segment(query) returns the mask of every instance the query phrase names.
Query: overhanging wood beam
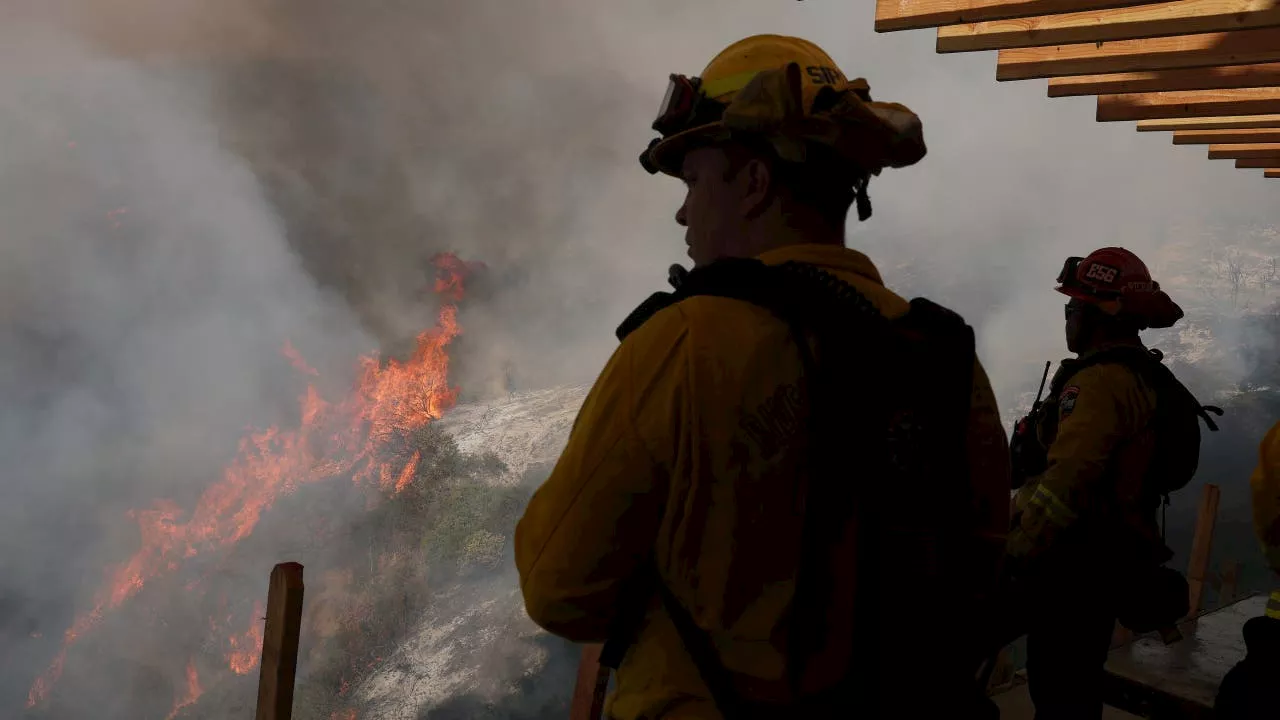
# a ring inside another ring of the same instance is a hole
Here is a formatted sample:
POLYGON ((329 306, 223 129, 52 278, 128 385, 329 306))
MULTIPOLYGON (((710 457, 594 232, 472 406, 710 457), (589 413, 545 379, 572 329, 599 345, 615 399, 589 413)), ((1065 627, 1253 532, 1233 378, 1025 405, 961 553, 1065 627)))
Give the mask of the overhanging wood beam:
POLYGON ((875 30, 881 32, 917 29, 964 23, 1026 17, 1150 4, 1157 0, 890 0, 877 0, 875 30))
POLYGON ((1263 88, 1110 95, 1099 96, 1097 103, 1097 121, 1102 122, 1175 118, 1212 117, 1216 116, 1280 114, 1280 87, 1263 88))
POLYGON ((1235 162, 1235 168, 1240 169, 1255 169, 1280 168, 1280 154, 1275 157, 1265 158, 1237 159, 1235 162))
POLYGON ((1274 129, 1183 131, 1173 132, 1173 145, 1245 144, 1254 143, 1280 143, 1280 128, 1274 129))
POLYGON ((1280 128, 1280 114, 1272 115, 1238 116, 1226 116, 1180 119, 1141 120, 1137 124, 1137 131, 1142 132, 1152 132, 1190 130, 1229 130, 1263 128, 1280 128))
POLYGON ((1049 79, 1048 96, 1052 98, 1074 96, 1221 89, 1229 89, 1280 86, 1280 62, 1263 64, 1126 73, 1057 77, 1049 79))
POLYGON ((1280 27, 1220 33, 1213 33, 1100 43, 1088 43, 1035 48, 1017 48, 998 51, 997 80, 1004 81, 1079 75, 1145 71, 1280 62, 1280 27))
POLYGON ((1264 173, 1264 178, 1280 178, 1280 168, 1273 169, 1266 169, 1264 173))
POLYGON ((1034 17, 961 24, 939 28, 936 48, 939 53, 977 51, 1117 41, 1280 26, 1280 7, 1275 0, 1179 0, 1125 8, 1072 12, 1034 17))
POLYGON ((1280 155, 1280 143, 1256 143, 1254 144, 1233 144, 1209 145, 1208 159, 1249 159, 1268 158, 1280 155))

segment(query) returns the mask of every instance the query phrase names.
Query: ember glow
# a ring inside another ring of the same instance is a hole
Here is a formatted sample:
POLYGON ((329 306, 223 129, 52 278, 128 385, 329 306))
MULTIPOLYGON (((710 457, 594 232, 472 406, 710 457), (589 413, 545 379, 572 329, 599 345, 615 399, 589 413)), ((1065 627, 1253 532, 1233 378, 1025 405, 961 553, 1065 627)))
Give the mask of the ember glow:
POLYGON ((177 700, 166 720, 173 720, 181 710, 194 704, 204 692, 200 685, 194 661, 189 661, 186 670, 186 677, 187 683, 185 696, 177 700))
MULTIPOLYGON (((358 380, 346 397, 333 402, 323 398, 314 385, 309 385, 299 400, 299 424, 293 429, 276 426, 246 434, 219 481, 207 487, 189 515, 174 503, 159 500, 151 508, 130 513, 140 530, 140 548, 129 560, 108 571, 107 585, 98 592, 92 609, 78 617, 65 634, 62 648, 45 673, 35 681, 28 695, 28 708, 44 700, 62 672, 68 649, 86 632, 157 578, 175 571, 188 559, 228 550, 251 533, 277 498, 308 484, 344 477, 359 485, 374 484, 388 494, 399 493, 411 484, 421 455, 416 452, 404 462, 384 461, 386 444, 439 418, 456 403, 458 389, 448 386, 448 345, 459 333, 456 303, 463 297, 464 278, 476 267, 448 253, 432 259, 437 271, 435 290, 447 303, 440 309, 436 326, 419 334, 413 355, 404 360, 382 360, 374 354, 360 358, 358 380)), ((261 604, 247 633, 229 638, 228 666, 243 675, 257 665, 262 643, 261 604)), ((302 374, 319 375, 287 341, 281 352, 302 374)), ((188 685, 198 689, 192 665, 188 685)))
POLYGON ((242 675, 247 674, 257 667, 262 650, 264 625, 263 606, 261 602, 255 602, 254 609, 249 628, 245 633, 238 635, 232 635, 229 639, 230 650, 226 657, 230 669, 237 674, 242 675))

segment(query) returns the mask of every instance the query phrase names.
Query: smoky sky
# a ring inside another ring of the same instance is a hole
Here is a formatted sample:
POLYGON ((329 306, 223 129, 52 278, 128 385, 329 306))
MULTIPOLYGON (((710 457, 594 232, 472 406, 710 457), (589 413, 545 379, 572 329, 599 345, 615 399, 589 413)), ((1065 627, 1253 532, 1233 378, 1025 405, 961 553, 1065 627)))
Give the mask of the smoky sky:
POLYGON ((719 49, 749 33, 799 34, 823 46, 850 77, 867 77, 874 98, 907 104, 922 117, 929 153, 920 164, 872 180, 873 219, 850 227, 849 243, 877 261, 889 286, 949 304, 970 319, 1002 406, 1033 383, 1042 361, 1063 356, 1060 298, 1050 290, 1064 256, 1119 243, 1144 255, 1153 270, 1195 274, 1210 250, 1275 222, 1274 184, 1205 157, 1204 147, 1172 147, 1167 134, 1135 134, 1131 123, 1096 123, 1091 98, 1047 99, 1044 81, 996 83, 994 53, 938 56, 931 31, 877 35, 871 3, 730 1, 626 3, 345 0, 13 0, 0 9, 0 472, 5 500, 0 511, 0 708, 17 706, 75 612, 88 604, 105 566, 129 556, 138 541, 126 511, 162 496, 188 505, 229 458, 243 429, 289 419, 300 386, 279 348, 288 339, 318 369, 331 392, 345 387, 356 355, 378 349, 394 355, 434 320, 431 256, 450 251, 489 266, 477 295, 463 308, 452 378, 474 395, 508 380, 525 389, 591 381, 615 345, 612 329, 647 293, 664 288, 667 264, 688 261, 674 214, 682 199, 680 182, 643 172, 637 161, 670 73, 696 74, 719 49))

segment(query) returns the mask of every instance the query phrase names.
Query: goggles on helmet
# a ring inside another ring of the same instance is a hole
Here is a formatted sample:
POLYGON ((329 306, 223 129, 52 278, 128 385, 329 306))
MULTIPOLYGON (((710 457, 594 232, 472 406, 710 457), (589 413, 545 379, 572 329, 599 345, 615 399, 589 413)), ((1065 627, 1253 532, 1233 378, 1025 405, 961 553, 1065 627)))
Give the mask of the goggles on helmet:
POLYGON ((659 169, 648 160, 649 150, 662 139, 691 128, 717 122, 722 118, 726 105, 708 98, 702 90, 701 78, 670 74, 667 90, 656 118, 651 127, 663 137, 653 139, 640 157, 641 163, 649 173, 656 173, 659 169))
POLYGON ((690 78, 683 75, 671 74, 667 90, 656 118, 651 127, 665 136, 678 132, 688 126, 693 118, 695 109, 702 97, 700 91, 701 81, 698 77, 690 78))

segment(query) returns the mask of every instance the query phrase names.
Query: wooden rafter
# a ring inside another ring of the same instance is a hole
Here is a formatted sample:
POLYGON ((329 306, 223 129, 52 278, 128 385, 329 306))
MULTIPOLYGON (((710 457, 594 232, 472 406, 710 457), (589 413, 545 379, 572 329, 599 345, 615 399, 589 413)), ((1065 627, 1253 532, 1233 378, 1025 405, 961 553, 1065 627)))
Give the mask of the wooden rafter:
POLYGON ((1216 116, 1280 114, 1280 87, 1263 88, 1110 95, 1099 96, 1097 103, 1097 120, 1101 122, 1175 118, 1212 117, 1216 116))
POLYGON ((1137 131, 1142 132, 1209 130, 1227 130, 1280 128, 1280 114, 1275 115, 1225 116, 1179 119, 1142 120, 1137 123, 1137 131))
POLYGON ((1280 143, 1253 143, 1251 144, 1233 144, 1209 145, 1208 159, 1245 159, 1268 158, 1280 155, 1280 143))
POLYGON ((1048 97, 1060 97, 1111 94, 1138 93, 1280 86, 1280 62, 1263 64, 1157 71, 1073 76, 1050 78, 1048 88, 1048 97))
POLYGON ((875 30, 881 32, 927 28, 960 23, 985 21, 1122 7, 1152 3, 1157 0, 890 0, 877 0, 875 30))
POLYGON ((1234 166, 1239 169, 1262 169, 1280 167, 1280 154, 1275 157, 1264 158, 1237 159, 1234 166))
POLYGON ((1263 29, 1098 43, 1063 45, 1039 48, 1017 48, 999 51, 997 67, 997 80, 1003 81, 1079 75, 1145 71, 1280 62, 1280 28, 1263 29))
POLYGON ((1280 179, 1280 168, 1276 168, 1274 169, 1266 169, 1264 172, 1264 177, 1267 178, 1280 179))
POLYGON ((1173 145, 1241 144, 1258 143, 1280 143, 1280 128, 1272 129, 1224 130, 1188 131, 1178 131, 1173 133, 1173 145))
POLYGON ((943 53, 1105 42, 1280 26, 1280 6, 1276 0, 1179 0, 1124 8, 1066 13, 1034 17, 961 24, 938 28, 937 52, 943 53))

